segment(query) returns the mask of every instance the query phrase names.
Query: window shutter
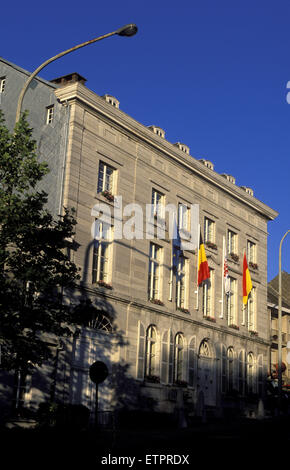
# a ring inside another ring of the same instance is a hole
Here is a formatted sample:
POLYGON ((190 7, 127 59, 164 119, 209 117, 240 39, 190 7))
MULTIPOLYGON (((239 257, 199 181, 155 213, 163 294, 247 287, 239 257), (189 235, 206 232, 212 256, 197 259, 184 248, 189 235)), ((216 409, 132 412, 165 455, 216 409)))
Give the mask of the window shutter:
POLYGON ((161 347, 161 382, 163 383, 167 383, 168 381, 168 375, 169 355, 169 347, 168 342, 169 336, 169 332, 168 330, 163 333, 161 347))
POLYGON ((138 323, 138 332, 137 353, 137 374, 136 372, 137 379, 142 380, 144 379, 145 359, 145 329, 140 320, 138 323))
POLYGON ((174 346, 173 335, 171 330, 169 330, 169 339, 168 343, 169 357, 169 364, 168 379, 168 383, 173 383, 173 374, 174 356, 174 346))
POLYGON ((196 338, 192 338, 189 343, 188 352, 188 385, 192 387, 194 386, 195 370, 195 356, 196 342, 196 338))

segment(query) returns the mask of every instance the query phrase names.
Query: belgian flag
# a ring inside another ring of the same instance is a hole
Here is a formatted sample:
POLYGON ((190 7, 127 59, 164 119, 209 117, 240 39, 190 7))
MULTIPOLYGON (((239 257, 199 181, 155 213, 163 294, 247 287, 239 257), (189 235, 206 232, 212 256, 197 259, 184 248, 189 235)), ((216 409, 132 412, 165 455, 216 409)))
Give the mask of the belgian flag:
POLYGON ((248 296, 252 289, 252 283, 250 273, 248 267, 246 256, 246 253, 244 253, 243 264, 243 304, 246 305, 248 301, 248 296))
POLYGON ((207 260, 204 246, 202 238, 202 236, 200 233, 200 239, 198 257, 198 287, 205 280, 210 278, 210 272, 207 260))

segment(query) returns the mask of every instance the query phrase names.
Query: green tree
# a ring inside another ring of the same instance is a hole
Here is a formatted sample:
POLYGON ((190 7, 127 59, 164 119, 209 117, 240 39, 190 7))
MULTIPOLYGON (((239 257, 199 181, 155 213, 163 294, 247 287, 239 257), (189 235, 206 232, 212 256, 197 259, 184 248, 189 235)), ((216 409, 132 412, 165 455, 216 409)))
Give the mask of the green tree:
POLYGON ((52 335, 63 336, 71 333, 70 326, 73 322, 73 315, 63 299, 64 289, 72 288, 78 276, 76 266, 68 258, 66 249, 67 239, 73 236, 76 223, 72 213, 67 210, 56 221, 45 207, 47 200, 47 194, 39 188, 41 180, 48 171, 47 164, 38 161, 35 142, 25 116, 22 116, 13 133, 9 132, 5 125, 3 114, 0 111, 0 323, 1 367, 7 370, 22 371, 25 375, 32 365, 40 365, 51 356, 48 339, 52 335))

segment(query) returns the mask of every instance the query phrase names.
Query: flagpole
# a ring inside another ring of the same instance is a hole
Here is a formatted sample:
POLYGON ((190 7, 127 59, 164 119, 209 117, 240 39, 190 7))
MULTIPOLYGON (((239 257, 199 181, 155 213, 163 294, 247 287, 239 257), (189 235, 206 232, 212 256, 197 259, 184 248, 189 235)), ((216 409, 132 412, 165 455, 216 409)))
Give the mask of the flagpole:
POLYGON ((199 260, 199 255, 200 237, 200 232, 201 228, 199 223, 198 228, 198 237, 197 254, 197 267, 196 271, 197 275, 196 283, 197 287, 196 294, 196 310, 198 310, 199 306, 199 295, 198 278, 199 260))
MULTIPOLYGON (((246 304, 243 303, 243 315, 242 322, 242 326, 245 326, 246 316, 246 304)), ((244 255, 246 251, 244 248, 243 257, 244 259, 244 255)), ((247 301, 247 305, 248 307, 248 303, 247 301)))
POLYGON ((225 254, 225 238, 223 235, 223 246, 222 263, 222 286, 221 303, 221 311, 220 318, 223 319, 224 315, 224 283, 225 281, 224 276, 224 272, 225 254))

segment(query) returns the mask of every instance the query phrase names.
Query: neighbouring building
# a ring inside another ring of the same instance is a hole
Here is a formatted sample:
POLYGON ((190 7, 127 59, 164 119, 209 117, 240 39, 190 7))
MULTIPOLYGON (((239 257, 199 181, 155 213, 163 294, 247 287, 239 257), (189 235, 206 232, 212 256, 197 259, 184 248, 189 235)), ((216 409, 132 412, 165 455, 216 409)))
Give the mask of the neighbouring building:
MULTIPOLYGON (((289 354, 290 344, 290 274, 284 271, 281 273, 282 279, 282 378, 283 386, 290 389, 290 364, 288 364, 287 355, 289 354)), ((278 275, 268 283, 268 308, 270 323, 271 347, 270 354, 269 371, 273 379, 277 379, 278 375, 278 336, 279 332, 278 327, 278 307, 279 285, 279 277, 278 275)))
MULTIPOLYGON (((190 155, 189 146, 179 142, 173 144, 165 139, 165 131, 157 125, 144 126, 122 111, 120 102, 111 95, 99 96, 85 86, 85 80, 76 73, 48 82, 38 80, 36 89, 44 88, 47 97, 25 103, 33 112, 31 117, 40 115, 54 103, 60 120, 51 130, 49 121, 36 128, 36 138, 40 142, 44 133, 50 152, 58 197, 57 206, 75 207, 77 223, 75 239, 70 251, 72 260, 82 269, 79 290, 68 301, 84 307, 84 325, 81 335, 61 344, 56 349, 54 364, 42 369, 46 387, 39 386, 39 371, 31 379, 25 398, 26 406, 34 408, 53 393, 53 400, 69 403, 80 403, 88 407, 94 416, 95 388, 89 377, 89 366, 96 360, 102 360, 108 367, 109 377, 99 387, 100 420, 105 420, 114 410, 123 408, 174 415, 179 412, 188 420, 206 413, 220 416, 242 413, 256 415, 259 398, 264 398, 270 351, 270 327, 267 308, 267 222, 276 219, 277 212, 255 198, 252 188, 237 185, 234 176, 215 173, 213 163, 205 159, 199 160, 190 155), (197 288, 197 249, 179 251, 174 270, 172 267, 172 241, 169 236, 169 217, 165 207, 171 204, 177 208, 177 222, 181 239, 186 238, 196 222, 191 213, 199 207, 198 215, 210 270, 210 279, 197 288), (141 228, 132 239, 113 237, 121 225, 130 231, 132 224, 132 202, 143 210, 134 218, 145 225, 146 204, 152 204, 154 230, 165 229, 165 238, 144 237, 141 228), (253 286, 246 309, 242 303, 242 262, 245 249, 253 286), (111 209, 112 217, 108 223, 100 222, 100 216, 93 208, 99 204, 111 209), (223 289, 225 248, 230 279, 230 295, 226 296, 223 289), (50 132, 59 132, 61 161, 52 147, 50 132), (92 234, 92 224, 98 222, 101 238, 97 243, 92 234), (114 210, 114 196, 122 196, 122 203, 114 210)), ((22 70, 4 61, 0 70, 3 77, 7 77, 5 88, 9 89, 9 75, 26 74, 22 70)), ((4 112, 9 104, 3 95, 2 103, 4 112)), ((20 87, 15 80, 12 88, 20 87)))

